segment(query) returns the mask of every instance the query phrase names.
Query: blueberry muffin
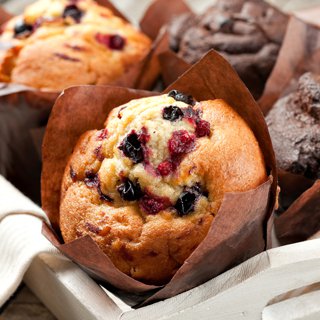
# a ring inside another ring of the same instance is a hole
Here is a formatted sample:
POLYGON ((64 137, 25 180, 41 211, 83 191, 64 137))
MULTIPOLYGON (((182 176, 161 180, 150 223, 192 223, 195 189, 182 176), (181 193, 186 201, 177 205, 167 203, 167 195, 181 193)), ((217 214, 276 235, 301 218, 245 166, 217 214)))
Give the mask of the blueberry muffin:
POLYGON ((266 119, 269 129, 277 159, 277 163, 280 168, 291 173, 302 175, 307 178, 315 180, 320 178, 320 76, 310 73, 305 73, 300 77, 297 87, 293 92, 278 100, 269 113, 266 119))
POLYGON ((67 86, 83 84, 109 84, 114 82, 126 72, 130 67, 138 62, 148 53, 151 44, 149 39, 124 20, 116 16, 108 9, 98 5, 94 0, 40 0, 25 9, 24 14, 13 18, 3 26, 0 41, 1 46, 0 55, 0 81, 18 83, 37 88, 53 90, 61 90, 67 86))
POLYGON ((238 73, 253 95, 257 99, 261 96, 267 79, 273 69, 286 29, 288 19, 286 15, 261 0, 218 0, 216 5, 208 9, 204 14, 197 16, 190 14, 185 14, 175 18, 170 25, 169 30, 171 49, 177 52, 179 56, 189 63, 193 64, 199 60, 205 53, 211 49, 215 49, 226 58, 238 73))
POLYGON ((231 107, 221 100, 213 100, 197 102, 191 97, 174 90, 167 94, 134 100, 113 110, 108 117, 102 130, 93 130, 83 134, 75 147, 65 170, 62 185, 60 212, 60 229, 66 243, 88 234, 110 258, 116 267, 133 278, 151 284, 162 284, 169 280, 205 237, 220 206, 225 193, 246 191, 257 187, 267 179, 264 159, 258 143, 253 133, 246 123, 231 107))

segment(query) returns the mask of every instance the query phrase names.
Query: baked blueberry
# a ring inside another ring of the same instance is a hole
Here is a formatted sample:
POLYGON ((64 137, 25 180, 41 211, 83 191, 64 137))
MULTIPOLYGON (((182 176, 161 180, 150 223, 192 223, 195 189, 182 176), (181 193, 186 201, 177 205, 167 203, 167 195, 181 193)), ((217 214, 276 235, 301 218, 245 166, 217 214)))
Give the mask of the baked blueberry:
POLYGON ((21 20, 17 22, 14 27, 14 33, 15 37, 22 36, 28 36, 32 33, 33 29, 33 26, 30 24, 29 24, 22 20, 21 20))
POLYGON ((194 211, 196 199, 197 199, 198 195, 197 193, 190 190, 191 191, 186 191, 182 192, 177 201, 175 205, 175 209, 177 210, 179 216, 183 216, 186 215, 191 212, 194 211))
POLYGON ((128 201, 134 201, 139 199, 142 195, 142 191, 138 182, 136 183, 132 182, 130 179, 126 178, 123 183, 119 185, 117 189, 122 199, 128 201))
POLYGON ((98 175, 91 170, 87 171, 86 170, 84 182, 89 188, 98 187, 99 183, 100 184, 98 175))
POLYGON ((183 93, 178 91, 179 90, 171 90, 168 94, 169 97, 173 97, 176 101, 180 101, 190 105, 194 105, 195 103, 195 101, 191 95, 187 95, 183 93))
POLYGON ((174 207, 177 211, 179 216, 183 216, 186 215, 191 212, 194 211, 195 205, 196 202, 199 197, 202 196, 208 197, 208 192, 203 190, 200 184, 198 183, 191 187, 186 187, 179 197, 174 207))
POLYGON ((144 156, 143 149, 141 143, 137 134, 133 131, 123 140, 119 147, 119 149, 123 151, 124 155, 131 159, 134 163, 139 163, 143 161, 144 160, 144 156))
POLYGON ((78 23, 79 23, 83 14, 83 13, 76 5, 72 4, 67 6, 66 6, 63 12, 63 18, 67 18, 70 17, 75 21, 78 23))
POLYGON ((170 106, 164 108, 162 113, 163 119, 171 121, 175 121, 182 118, 183 117, 183 113, 181 109, 179 107, 170 105, 170 106))

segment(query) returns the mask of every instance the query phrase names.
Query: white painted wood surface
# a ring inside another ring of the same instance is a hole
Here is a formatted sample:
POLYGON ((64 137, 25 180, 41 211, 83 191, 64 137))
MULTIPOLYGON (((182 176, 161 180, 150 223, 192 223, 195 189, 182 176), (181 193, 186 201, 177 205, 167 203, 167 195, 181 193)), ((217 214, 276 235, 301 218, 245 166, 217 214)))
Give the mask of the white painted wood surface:
POLYGON ((277 248, 262 253, 200 286, 172 298, 135 310, 126 307, 123 303, 115 302, 111 295, 104 291, 82 271, 71 262, 66 259, 60 260, 44 255, 36 259, 27 273, 24 280, 34 293, 39 297, 58 319, 64 320, 95 319, 149 320, 162 319, 202 319, 227 320, 236 319, 253 320, 320 319, 320 291, 316 290, 297 297, 293 297, 268 306, 274 298, 293 290, 320 282, 320 238, 296 244, 277 248))

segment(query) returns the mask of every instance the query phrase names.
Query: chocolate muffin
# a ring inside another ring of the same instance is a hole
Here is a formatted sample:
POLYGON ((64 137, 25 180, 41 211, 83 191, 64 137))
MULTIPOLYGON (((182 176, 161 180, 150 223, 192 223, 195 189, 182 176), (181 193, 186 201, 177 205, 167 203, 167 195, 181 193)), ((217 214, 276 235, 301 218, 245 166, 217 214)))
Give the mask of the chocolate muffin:
POLYGON ((140 61, 149 51, 151 43, 147 37, 121 18, 117 17, 108 8, 98 5, 94 0, 39 0, 25 9, 24 14, 13 18, 4 25, 0 39, 0 81, 18 83, 37 88, 62 91, 67 86, 83 84, 111 84, 121 77, 129 68, 140 61))
POLYGON ((281 169, 295 174, 299 174, 311 179, 320 179, 320 76, 309 73, 304 73, 300 78, 296 89, 292 92, 278 101, 271 110, 266 118, 275 151, 278 165, 281 169))
POLYGON ((267 79, 273 69, 286 29, 288 18, 287 16, 268 4, 260 0, 252 0, 248 1, 242 0, 218 0, 217 4, 209 9, 203 14, 198 16, 191 14, 185 14, 175 18, 169 26, 170 44, 171 49, 177 52, 179 56, 189 63, 193 64, 199 60, 205 53, 211 49, 215 49, 226 58, 238 73, 253 95, 257 99, 261 96, 267 79))
POLYGON ((102 130, 94 130, 84 133, 76 145, 65 170, 62 185, 60 212, 60 228, 65 242, 69 242, 81 237, 89 235, 112 261, 117 268, 131 277, 150 284, 162 284, 168 281, 206 236, 212 222, 218 211, 225 193, 246 191, 255 188, 267 180, 267 176, 263 156, 254 134, 242 118, 223 100, 213 100, 197 102, 188 96, 174 90, 167 94, 134 100, 113 110, 109 115, 102 130))

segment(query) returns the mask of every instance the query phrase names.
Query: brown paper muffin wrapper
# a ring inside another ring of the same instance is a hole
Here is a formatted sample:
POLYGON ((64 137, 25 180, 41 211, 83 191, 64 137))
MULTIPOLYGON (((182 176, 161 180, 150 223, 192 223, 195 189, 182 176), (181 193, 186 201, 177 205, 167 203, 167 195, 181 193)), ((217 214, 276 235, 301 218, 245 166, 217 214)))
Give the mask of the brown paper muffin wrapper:
POLYGON ((141 28, 150 38, 154 39, 160 30, 166 34, 165 40, 163 42, 163 48, 159 55, 160 70, 163 82, 165 87, 170 85, 192 66, 181 58, 169 48, 169 38, 166 29, 166 25, 177 16, 186 13, 192 13, 192 11, 183 0, 155 0, 147 9, 140 23, 141 28))
MULTIPOLYGON (((0 141, 0 173, 9 180, 25 194, 35 202, 40 203, 40 187, 41 157, 38 152, 41 141, 43 137, 43 130, 35 130, 45 126, 52 107, 56 99, 59 95, 61 91, 50 91, 42 90, 13 83, 0 83, 0 111, 1 116, 0 123, 5 122, 0 127, 0 136, 5 138, 0 141)), ((136 64, 125 73, 121 78, 116 81, 115 85, 144 89, 151 89, 157 80, 159 73, 159 69, 158 54, 163 50, 164 34, 160 34, 154 42, 150 51, 143 60, 136 64)), ((112 10, 116 15, 126 19, 108 0, 97 0, 98 3, 112 10)), ((0 13, 0 21, 2 24, 12 17, 11 15, 1 8, 0 13)))
MULTIPOLYGON (((303 21, 296 17, 292 16, 289 21, 286 34, 275 66, 267 82, 263 95, 258 103, 265 114, 267 114, 278 99, 283 96, 291 92, 296 86, 298 79, 304 73, 309 71, 320 74, 320 28, 313 24, 303 21)), ((320 15, 320 8, 318 8, 319 13, 320 15)))
POLYGON ((279 217, 275 219, 275 229, 278 240, 283 245, 306 240, 316 233, 320 230, 320 180, 317 180, 312 187, 308 189, 279 217))
MULTIPOLYGON (((266 115, 271 109, 276 101, 289 93, 296 88, 297 82, 300 76, 306 72, 313 72, 320 75, 320 28, 315 25, 301 20, 295 17, 291 17, 288 26, 287 31, 277 62, 271 75, 266 85, 265 91, 259 102, 259 104, 266 115)), ((279 184, 281 189, 280 198, 280 207, 281 211, 286 210, 275 217, 275 228, 278 239, 281 244, 286 244, 294 242, 306 240, 320 229, 319 216, 319 206, 320 200, 319 183, 302 176, 279 170, 279 184)), ((320 13, 320 7, 312 9, 320 13)))
POLYGON ((173 88, 192 95, 199 101, 208 99, 221 98, 231 105, 246 121, 256 136, 265 158, 266 167, 270 175, 268 180, 257 188, 247 192, 226 194, 220 209, 212 224, 207 236, 195 250, 166 285, 160 287, 145 284, 130 277, 116 269, 110 260, 87 235, 65 245, 59 237, 59 212, 61 183, 65 166, 80 135, 88 130, 101 128, 109 112, 114 108, 133 99, 156 94, 151 92, 106 86, 82 86, 69 88, 57 99, 49 120, 43 145, 42 200, 43 207, 51 222, 54 229, 44 226, 43 232, 54 245, 101 283, 114 292, 120 294, 122 299, 134 306, 148 304, 155 301, 171 297, 194 287, 206 281, 264 250, 266 246, 267 221, 274 207, 276 196, 276 173, 275 160, 270 138, 262 113, 249 92, 232 68, 221 56, 214 52, 210 52, 200 62, 196 64, 170 87, 165 92, 173 88))
POLYGON ((14 84, 10 84, 0 87, 0 134, 1 138, 0 143, 0 174, 4 176, 26 195, 34 201, 40 204, 40 185, 41 163, 41 156, 39 153, 39 146, 44 133, 38 129, 47 123, 50 111, 57 94, 47 93, 38 93, 28 88, 14 84))
POLYGON ((156 39, 157 36, 161 28, 171 21, 174 17, 188 12, 192 12, 191 10, 183 0, 155 0, 147 9, 143 17, 140 22, 140 27, 142 31, 146 34, 152 39, 156 39))

